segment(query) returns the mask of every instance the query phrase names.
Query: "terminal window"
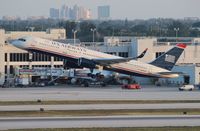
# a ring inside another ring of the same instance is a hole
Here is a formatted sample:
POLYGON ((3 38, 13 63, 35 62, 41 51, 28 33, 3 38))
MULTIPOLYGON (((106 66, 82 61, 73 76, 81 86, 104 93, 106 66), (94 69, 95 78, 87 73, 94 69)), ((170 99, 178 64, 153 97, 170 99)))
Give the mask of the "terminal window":
POLYGON ((5 62, 7 62, 7 53, 5 53, 5 62))
POLYGON ((14 74, 14 68, 11 64, 10 69, 10 74, 14 74))
POLYGON ((156 52, 156 58, 157 58, 166 52, 156 52))
MULTIPOLYGON (((9 55, 11 63, 12 62, 26 62, 30 61, 29 58, 30 58, 29 55, 31 54, 27 53, 10 53, 9 55)), ((51 56, 46 54, 33 52, 32 55, 32 56, 31 60, 34 61, 51 61, 51 56)), ((54 61, 63 61, 63 59, 59 57, 54 57, 54 61)), ((5 53, 5 59, 6 63, 8 61, 7 56, 9 54, 5 53)))
POLYGON ((46 54, 39 53, 33 52, 32 61, 51 61, 51 56, 46 54))
POLYGON ((16 62, 20 61, 20 62, 24 61, 28 61, 29 55, 28 53, 10 53, 10 61, 12 62, 16 62))
POLYGON ((54 59, 54 61, 63 61, 65 59, 58 57, 55 56, 54 59))
POLYGON ((128 52, 119 52, 119 56, 122 57, 128 57, 128 52))

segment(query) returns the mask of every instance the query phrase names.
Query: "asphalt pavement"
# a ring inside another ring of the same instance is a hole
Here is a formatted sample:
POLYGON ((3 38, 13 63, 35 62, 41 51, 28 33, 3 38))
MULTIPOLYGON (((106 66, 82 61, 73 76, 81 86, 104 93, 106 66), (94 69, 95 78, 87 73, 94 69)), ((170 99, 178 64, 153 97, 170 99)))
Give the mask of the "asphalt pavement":
POLYGON ((143 86, 142 89, 138 90, 130 90, 122 89, 118 86, 111 86, 103 88, 102 87, 86 88, 82 87, 64 86, 60 86, 58 87, 54 87, 32 88, 0 88, 0 100, 3 101, 36 101, 37 99, 46 100, 200 100, 200 91, 196 89, 195 91, 179 91, 177 87, 163 87, 147 86, 143 86))
POLYGON ((78 104, 60 105, 14 105, 4 106, 0 106, 0 111, 39 111, 41 107, 42 108, 45 110, 83 110, 107 110, 124 109, 199 109, 200 107, 200 103, 169 103, 165 104, 78 104))
MULTIPOLYGON (((31 88, 0 88, 0 101, 36 101, 39 99, 43 101, 56 100, 200 100, 200 91, 196 89, 193 91, 179 91, 177 87, 164 87, 144 86, 139 90, 129 90, 121 89, 120 86, 98 87, 89 87, 89 88, 69 86, 60 86, 56 87, 31 88)), ((175 126, 200 126, 200 115, 169 115, 165 116, 161 115, 153 115, 149 116, 145 115, 144 116, 140 115, 141 116, 93 116, 81 117, 83 116, 75 117, 0 117, 0 130, 13 129, 19 129, 42 128, 81 128, 104 127, 152 127, 175 126)), ((200 103, 160 103, 158 104, 79 104, 57 105, 16 105, 0 106, 0 111, 23 111, 38 110, 43 107, 46 110, 87 110, 110 109, 164 109, 193 108, 200 109, 200 103)))
POLYGON ((200 126, 200 116, 189 116, 185 115, 181 116, 177 116, 173 115, 169 116, 155 116, 151 115, 153 116, 102 116, 98 117, 94 116, 88 117, 31 117, 25 118, 27 117, 19 118, 0 118, 0 129, 4 130, 9 129, 23 129, 42 128, 83 128, 104 127, 153 127, 174 126, 200 126))

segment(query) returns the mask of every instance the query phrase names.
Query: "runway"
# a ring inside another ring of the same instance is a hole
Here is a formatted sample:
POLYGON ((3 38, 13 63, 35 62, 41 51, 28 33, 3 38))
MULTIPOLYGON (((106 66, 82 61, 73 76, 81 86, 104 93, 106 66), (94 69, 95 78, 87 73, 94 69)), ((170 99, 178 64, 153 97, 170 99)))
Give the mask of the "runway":
POLYGON ((9 129, 22 129, 41 128, 82 128, 103 127, 150 127, 171 126, 200 126, 200 116, 102 116, 98 117, 46 117, 40 118, 42 117, 37 117, 25 118, 27 117, 21 118, 0 118, 0 129, 4 130, 9 129))
POLYGON ((60 86, 58 87, 54 87, 32 88, 0 88, 0 100, 3 101, 36 101, 37 99, 46 100, 199 100, 200 98, 200 92, 199 90, 191 91, 184 91, 180 92, 177 87, 156 87, 146 86, 148 87, 143 86, 141 90, 124 90, 122 89, 118 86, 111 86, 103 88, 101 87, 96 87, 92 88, 91 86, 90 88, 67 86, 60 86))
POLYGON ((200 103, 170 103, 168 104, 78 104, 60 105, 14 105, 4 106, 0 106, 0 111, 39 111, 41 107, 42 108, 47 111, 54 110, 62 111, 63 110, 111 110, 128 109, 199 109, 200 107, 200 103))
MULTIPOLYGON (((74 101, 83 100, 149 100, 200 100, 200 94, 199 90, 191 91, 184 91, 180 92, 177 87, 157 87, 145 86, 140 90, 126 90, 122 89, 118 86, 111 86, 103 88, 99 87, 89 88, 78 87, 68 86, 69 87, 62 86, 55 87, 33 88, 0 88, 0 101, 34 101, 36 102, 39 98, 43 101, 76 100, 74 101)), ((13 129, 19 129, 42 128, 81 128, 104 127, 152 127, 175 126, 200 126, 200 115, 157 115, 123 116, 92 116, 56 117, 0 117, 0 130, 13 129)), ((60 111, 65 110, 65 111, 70 110, 104 110, 137 109, 200 109, 200 103, 154 103, 150 104, 146 103, 137 104, 123 103, 118 104, 112 103, 107 104, 107 103, 98 104, 94 103, 90 104, 65 104, 45 105, 38 103, 35 105, 0 105, 0 111, 39 111, 41 107, 46 111, 56 110, 60 111)))

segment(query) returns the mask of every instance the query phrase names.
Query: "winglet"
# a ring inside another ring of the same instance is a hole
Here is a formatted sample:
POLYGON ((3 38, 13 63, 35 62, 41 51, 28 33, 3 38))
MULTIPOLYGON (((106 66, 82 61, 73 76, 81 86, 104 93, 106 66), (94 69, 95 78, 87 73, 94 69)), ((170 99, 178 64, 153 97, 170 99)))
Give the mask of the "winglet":
POLYGON ((178 46, 180 48, 184 48, 182 49, 186 48, 186 44, 180 43, 175 46, 178 46))
POLYGON ((140 58, 144 57, 144 56, 146 53, 148 49, 147 47, 140 55, 136 57, 137 59, 140 58))

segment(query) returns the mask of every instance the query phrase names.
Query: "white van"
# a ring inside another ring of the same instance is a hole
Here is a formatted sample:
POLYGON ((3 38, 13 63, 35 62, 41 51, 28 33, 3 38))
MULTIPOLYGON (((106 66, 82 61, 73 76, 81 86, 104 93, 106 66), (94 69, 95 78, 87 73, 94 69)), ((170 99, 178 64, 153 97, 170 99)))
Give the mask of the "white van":
POLYGON ((180 91, 186 90, 190 91, 194 90, 194 85, 184 85, 180 87, 179 88, 180 91))

